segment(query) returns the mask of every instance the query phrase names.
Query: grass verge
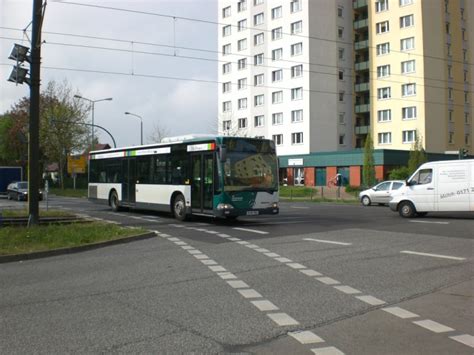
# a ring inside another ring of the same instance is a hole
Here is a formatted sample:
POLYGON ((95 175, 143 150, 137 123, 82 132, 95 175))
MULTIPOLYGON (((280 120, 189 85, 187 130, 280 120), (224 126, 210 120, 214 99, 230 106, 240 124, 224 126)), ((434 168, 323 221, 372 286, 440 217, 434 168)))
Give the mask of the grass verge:
POLYGON ((0 228, 0 255, 6 255, 19 254, 73 247, 117 239, 148 232, 143 229, 136 229, 124 228, 116 225, 95 222, 93 223, 82 224, 57 225, 39 226, 30 228, 18 227, 10 227, 0 228))
POLYGON ((280 186, 280 197, 283 198, 297 197, 298 198, 311 198, 311 196, 316 196, 318 192, 318 189, 314 188, 307 187, 301 186, 280 186))
POLYGON ((52 194, 59 196, 68 197, 72 197, 87 198, 88 194, 88 190, 86 189, 74 189, 76 190, 69 188, 64 189, 56 188, 50 188, 49 193, 52 194))
MULTIPOLYGON (((41 218, 42 217, 71 217, 75 215, 71 213, 61 210, 48 210, 40 209, 39 213, 41 218)), ((28 217, 28 213, 27 209, 10 209, 6 210, 2 210, 1 213, 4 218, 15 217, 28 217)))

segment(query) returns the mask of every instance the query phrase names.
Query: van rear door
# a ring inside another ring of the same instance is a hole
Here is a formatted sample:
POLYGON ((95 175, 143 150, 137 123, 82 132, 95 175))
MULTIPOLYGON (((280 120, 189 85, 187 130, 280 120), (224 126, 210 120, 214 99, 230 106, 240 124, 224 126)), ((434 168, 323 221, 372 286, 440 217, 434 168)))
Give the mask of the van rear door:
POLYGON ((470 186, 469 179, 469 165, 473 165, 466 162, 459 161, 459 162, 438 165, 438 190, 436 194, 438 209, 440 211, 470 211, 470 195, 472 186, 470 186))

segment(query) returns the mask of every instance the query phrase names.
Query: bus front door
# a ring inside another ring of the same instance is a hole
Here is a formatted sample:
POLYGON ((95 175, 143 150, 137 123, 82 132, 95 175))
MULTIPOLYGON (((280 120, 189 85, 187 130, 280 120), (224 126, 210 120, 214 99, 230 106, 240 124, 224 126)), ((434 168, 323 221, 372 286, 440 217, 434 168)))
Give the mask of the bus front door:
POLYGON ((123 177, 122 192, 122 202, 128 205, 134 205, 136 200, 135 198, 136 178, 136 171, 135 173, 136 159, 134 158, 123 159, 122 168, 123 173, 124 179, 123 177))
POLYGON ((193 213, 202 213, 211 212, 213 208, 214 161, 213 154, 197 154, 192 156, 192 177, 191 200, 191 205, 193 213))

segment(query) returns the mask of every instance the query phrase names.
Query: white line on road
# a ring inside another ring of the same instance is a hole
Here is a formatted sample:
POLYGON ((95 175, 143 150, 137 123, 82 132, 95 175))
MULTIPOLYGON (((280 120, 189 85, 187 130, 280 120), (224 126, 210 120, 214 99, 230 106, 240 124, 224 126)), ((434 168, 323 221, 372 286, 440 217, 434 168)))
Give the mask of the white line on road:
POLYGON ((290 206, 290 208, 295 209, 309 209, 309 207, 297 206, 290 206))
POLYGON ((242 281, 238 280, 234 281, 227 281, 227 282, 231 287, 236 288, 249 288, 249 285, 242 281))
POLYGON ((272 320, 280 326, 298 325, 300 323, 294 319, 287 314, 285 313, 271 313, 266 315, 272 319, 272 320))
POLYGON ((236 227, 232 229, 237 230, 244 231, 260 234, 268 234, 268 232, 251 229, 243 228, 241 228, 236 227))
POLYGON ((449 337, 452 339, 468 346, 472 348, 474 348, 474 336, 466 334, 462 334, 464 335, 453 336, 449 337))
POLYGON ((237 291, 245 298, 261 298, 262 296, 262 295, 253 289, 245 289, 237 291))
POLYGON ((409 318, 413 318, 420 317, 416 314, 399 307, 388 307, 381 309, 384 311, 392 314, 400 318, 405 319, 409 318))
POLYGON ((310 238, 304 238, 303 240, 309 241, 313 241, 322 243, 326 243, 340 245, 346 245, 344 246, 352 245, 352 243, 340 242, 325 240, 316 239, 310 238))
POLYGON ((329 277, 316 277, 316 281, 317 280, 327 285, 330 285, 339 284, 340 282, 329 277))
POLYGON ((300 269, 302 270, 298 270, 302 273, 308 276, 322 276, 322 274, 314 270, 310 269, 300 269))
POLYGON ((251 301, 251 303, 255 306, 261 311, 271 311, 278 310, 280 309, 271 302, 267 300, 257 300, 255 301, 251 301))
POLYGON ((461 261, 466 259, 464 258, 451 256, 435 254, 424 253, 411 251, 400 251, 400 253, 417 255, 433 257, 448 259, 454 260, 458 260, 461 261))
POLYGON ((312 352, 316 355, 343 355, 345 354, 335 347, 327 347, 323 348, 319 348, 311 349, 312 352))
POLYGON ((434 224, 439 224, 446 225, 451 223, 449 222, 433 221, 414 220, 409 220, 409 222, 413 223, 417 223, 434 224))
POLYGON ((358 299, 370 305, 381 305, 386 303, 385 301, 378 299, 372 296, 368 295, 369 296, 354 296, 358 299))
POLYGON ((454 329, 431 320, 423 320, 421 321, 414 321, 413 323, 429 330, 436 333, 440 333, 454 331, 454 329))
POLYGON ((299 342, 302 344, 310 344, 324 342, 324 340, 312 332, 310 331, 297 331, 293 332, 288 332, 288 335, 292 336, 294 338, 299 342))
POLYGON ((343 285, 339 285, 341 286, 332 286, 336 289, 344 293, 349 294, 357 294, 362 292, 358 290, 349 286, 343 285))

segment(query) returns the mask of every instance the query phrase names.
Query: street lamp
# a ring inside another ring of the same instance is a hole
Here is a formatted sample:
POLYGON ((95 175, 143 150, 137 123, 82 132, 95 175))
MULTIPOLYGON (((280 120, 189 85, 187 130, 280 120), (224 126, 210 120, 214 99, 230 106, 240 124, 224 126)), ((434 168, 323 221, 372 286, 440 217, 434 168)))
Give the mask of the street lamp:
POLYGON ((136 114, 130 113, 131 112, 126 112, 123 114, 128 115, 134 116, 140 119, 141 136, 141 145, 143 145, 143 122, 142 117, 136 114))
POLYGON ((94 150, 94 106, 96 102, 105 101, 112 101, 112 98, 106 98, 97 100, 93 100, 83 97, 79 95, 74 95, 74 98, 76 98, 88 101, 91 104, 92 108, 92 124, 91 131, 92 129, 91 140, 91 150, 94 150))

